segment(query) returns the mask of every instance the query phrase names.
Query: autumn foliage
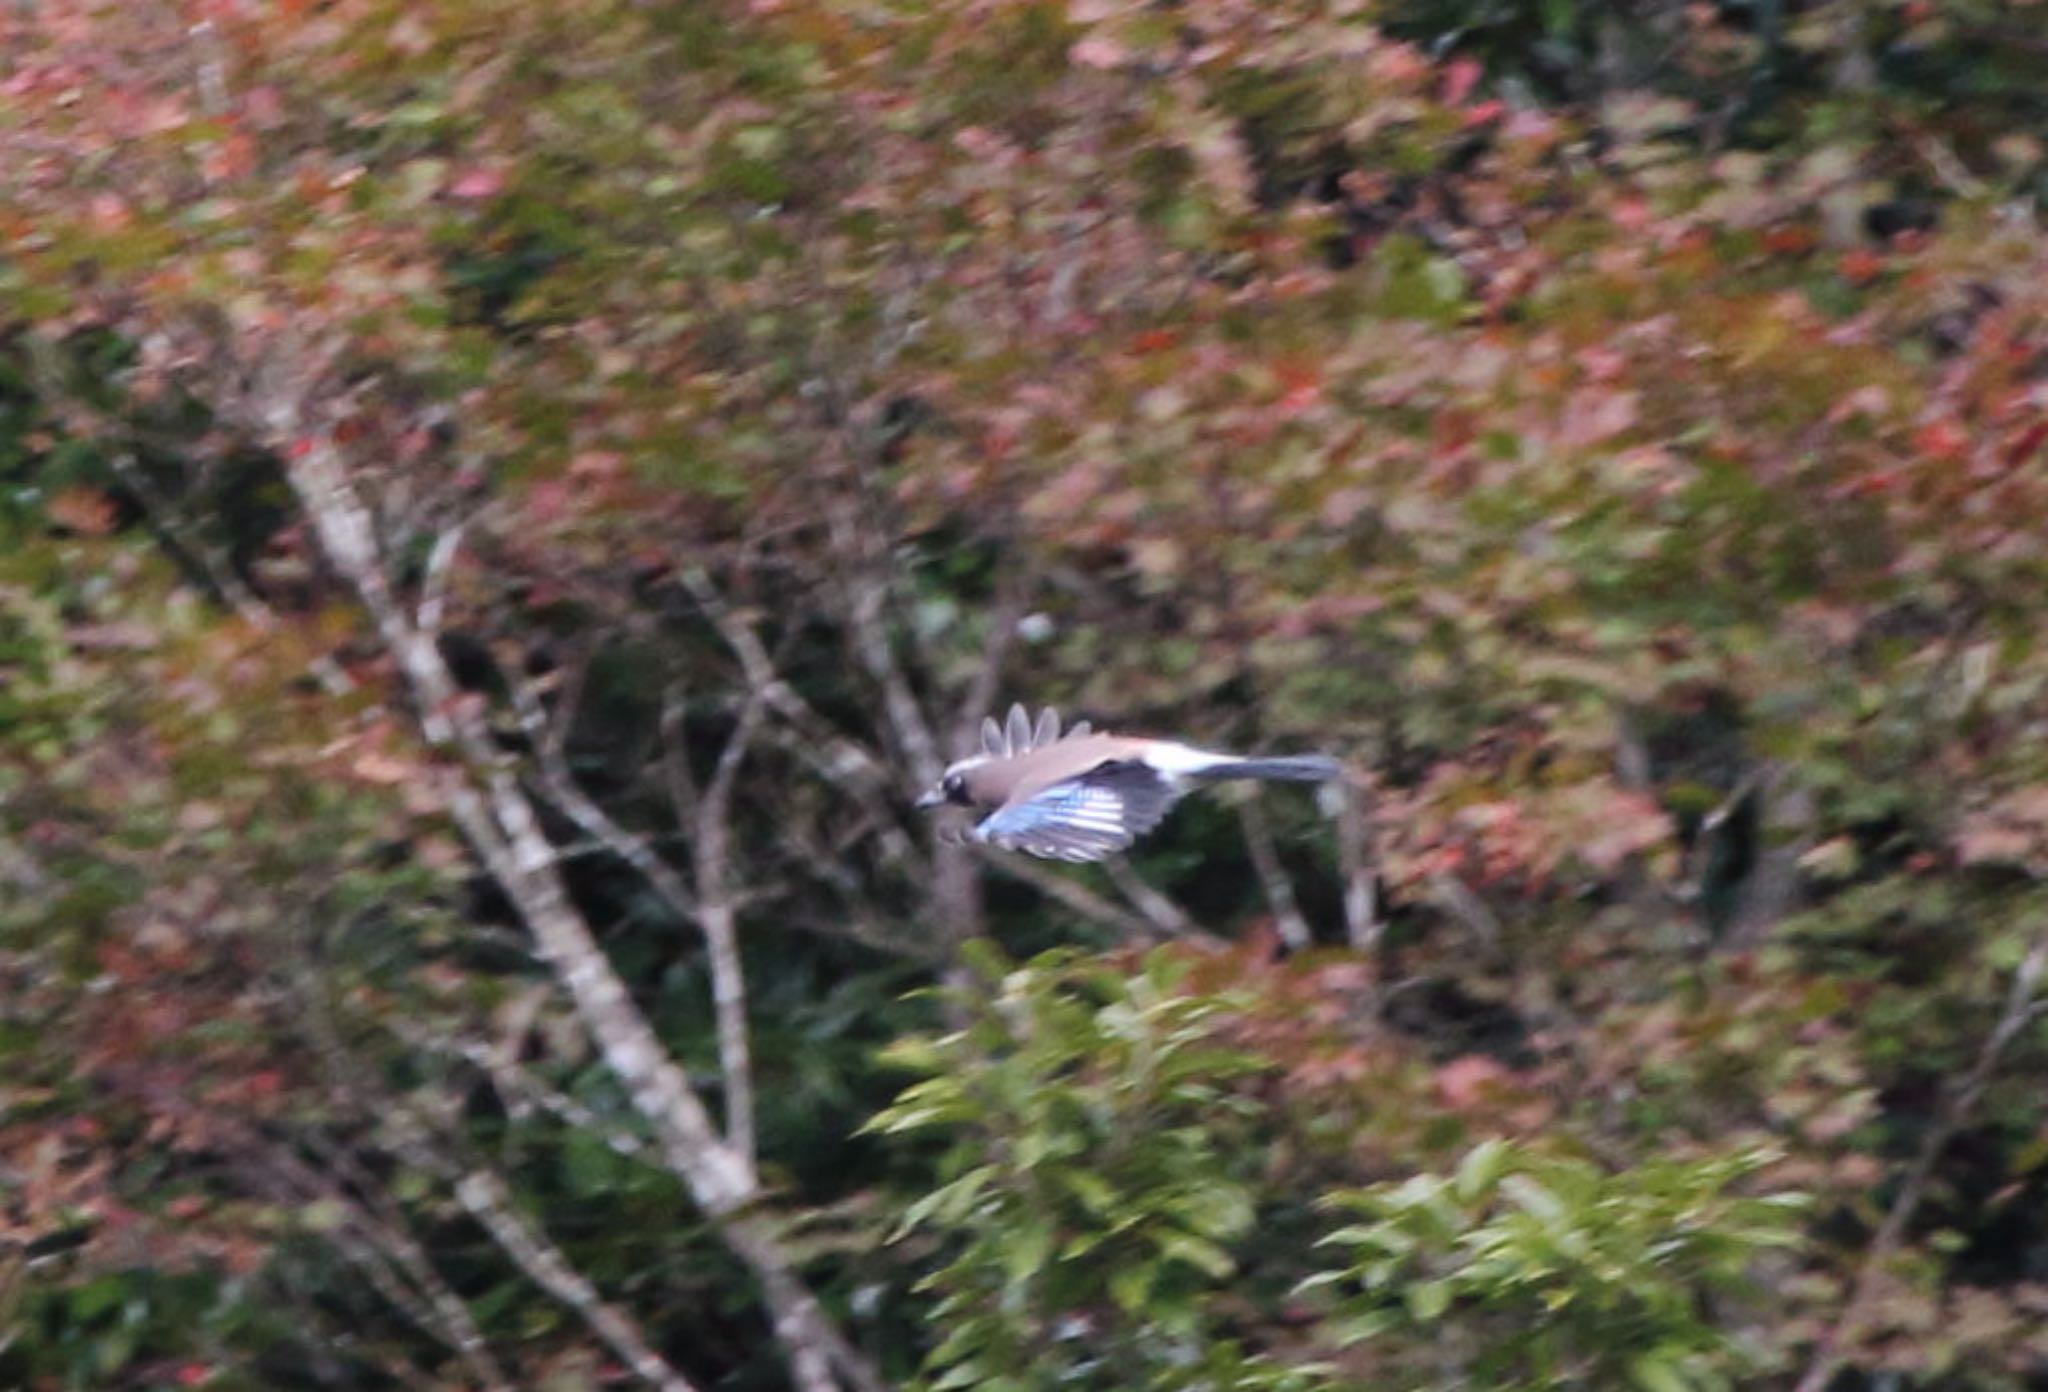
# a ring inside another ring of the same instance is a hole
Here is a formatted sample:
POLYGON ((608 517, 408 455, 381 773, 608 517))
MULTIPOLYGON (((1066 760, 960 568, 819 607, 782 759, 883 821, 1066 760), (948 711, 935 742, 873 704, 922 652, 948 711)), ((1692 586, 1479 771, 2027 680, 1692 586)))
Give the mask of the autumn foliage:
POLYGON ((62 0, 0 16, 0 1383, 27 1388, 1526 1388, 2026 1388, 2048 1377, 2048 726, 2048 9, 1960 0, 1468 5, 1447 0, 887 1, 62 0), (907 805, 989 712, 1014 700, 1232 748, 1332 751, 1345 784, 1191 800, 1125 864, 1069 871, 952 843, 907 805))

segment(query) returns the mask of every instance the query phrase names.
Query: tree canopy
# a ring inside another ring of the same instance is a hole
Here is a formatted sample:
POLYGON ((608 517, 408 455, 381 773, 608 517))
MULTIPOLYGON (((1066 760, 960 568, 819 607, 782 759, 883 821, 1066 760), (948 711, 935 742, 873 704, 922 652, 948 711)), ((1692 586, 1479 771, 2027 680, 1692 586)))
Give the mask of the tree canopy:
POLYGON ((2020 1389, 2048 1376, 2048 187, 2048 9, 1980 0, 555 0, 32 0, 0 14, 0 1384, 33 1389, 1158 1389, 2020 1389), (1343 782, 1191 799, 1128 859, 1072 870, 957 841, 909 805, 1011 700, 1223 748, 1338 755, 1343 782))

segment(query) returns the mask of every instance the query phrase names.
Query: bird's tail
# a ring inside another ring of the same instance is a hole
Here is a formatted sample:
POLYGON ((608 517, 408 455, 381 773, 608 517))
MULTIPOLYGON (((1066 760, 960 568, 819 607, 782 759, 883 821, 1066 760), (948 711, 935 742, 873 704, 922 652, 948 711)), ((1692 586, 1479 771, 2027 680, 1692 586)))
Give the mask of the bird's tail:
POLYGON ((1317 782, 1333 780, 1341 777, 1342 765, 1335 759, 1325 755, 1304 755, 1236 759, 1195 772, 1191 776, 1206 781, 1248 779, 1317 782))

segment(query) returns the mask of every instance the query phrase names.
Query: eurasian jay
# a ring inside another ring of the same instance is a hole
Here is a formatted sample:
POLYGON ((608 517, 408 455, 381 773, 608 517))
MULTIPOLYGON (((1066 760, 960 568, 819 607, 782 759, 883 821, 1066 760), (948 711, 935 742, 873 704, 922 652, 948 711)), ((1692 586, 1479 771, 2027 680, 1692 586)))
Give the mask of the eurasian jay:
POLYGON ((1021 705, 1012 706, 1005 726, 986 718, 982 726, 982 752, 949 765, 936 786, 917 801, 920 809, 956 804, 988 812, 971 831, 974 839, 1041 857, 1092 862, 1125 850, 1157 825, 1180 798, 1200 784, 1234 778, 1319 782, 1339 778, 1342 765, 1326 755, 1245 757, 1203 750, 1173 741, 1095 733, 1084 720, 1062 733, 1057 712, 1045 708, 1034 725, 1021 705))

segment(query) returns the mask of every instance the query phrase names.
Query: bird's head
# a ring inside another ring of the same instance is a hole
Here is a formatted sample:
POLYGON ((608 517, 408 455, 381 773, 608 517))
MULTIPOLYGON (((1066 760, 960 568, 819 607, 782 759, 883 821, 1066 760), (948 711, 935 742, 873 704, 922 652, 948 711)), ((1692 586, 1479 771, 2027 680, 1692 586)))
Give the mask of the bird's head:
POLYGON ((988 761, 987 755, 979 755, 957 761, 946 769, 937 783, 916 801, 915 806, 920 809, 931 809, 946 805, 974 806, 975 802, 968 785, 968 776, 971 770, 988 761))

